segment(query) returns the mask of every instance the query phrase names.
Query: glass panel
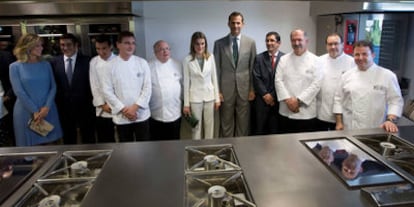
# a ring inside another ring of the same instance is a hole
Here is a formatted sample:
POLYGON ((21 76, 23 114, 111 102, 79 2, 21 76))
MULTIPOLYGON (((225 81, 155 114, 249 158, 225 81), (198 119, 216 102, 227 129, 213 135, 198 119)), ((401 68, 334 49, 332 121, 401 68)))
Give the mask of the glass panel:
POLYGON ((43 165, 51 156, 56 154, 16 154, 12 155, 0 155, 0 204, 4 202, 11 193, 15 191, 19 187, 43 165))
POLYGON ((313 153, 322 162, 349 187, 356 187, 392 183, 405 181, 401 177, 392 171, 390 169, 367 153, 363 151, 347 139, 345 138, 334 138, 332 139, 325 139, 308 141, 304 141, 304 143, 313 153))

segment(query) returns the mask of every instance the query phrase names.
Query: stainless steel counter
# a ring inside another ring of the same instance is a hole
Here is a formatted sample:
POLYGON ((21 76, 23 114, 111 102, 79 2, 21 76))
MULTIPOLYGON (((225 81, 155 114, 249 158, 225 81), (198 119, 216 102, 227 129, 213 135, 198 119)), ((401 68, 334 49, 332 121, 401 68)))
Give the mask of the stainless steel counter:
MULTIPOLYGON (((360 194, 360 190, 350 190, 316 158, 299 140, 341 137, 347 137, 353 140, 352 135, 381 134, 385 133, 380 129, 351 131, 306 133, 249 137, 232 138, 196 141, 192 140, 149 142, 125 143, 90 145, 58 146, 50 146, 19 148, 0 148, 0 154, 23 152, 54 152, 59 153, 70 150, 90 150, 113 149, 112 155, 84 200, 82 206, 112 207, 117 206, 184 207, 184 189, 185 181, 184 170, 185 146, 194 146, 220 144, 232 144, 246 179, 255 202, 258 207, 273 207, 278 206, 301 207, 329 207, 333 206, 342 207, 348 207, 371 206, 360 194)), ((52 164, 56 160, 51 160, 18 190, 5 202, 3 206, 12 206, 52 164)), ((401 127, 399 137, 413 141, 414 127, 401 127)), ((377 153, 374 157, 384 161, 377 153)))

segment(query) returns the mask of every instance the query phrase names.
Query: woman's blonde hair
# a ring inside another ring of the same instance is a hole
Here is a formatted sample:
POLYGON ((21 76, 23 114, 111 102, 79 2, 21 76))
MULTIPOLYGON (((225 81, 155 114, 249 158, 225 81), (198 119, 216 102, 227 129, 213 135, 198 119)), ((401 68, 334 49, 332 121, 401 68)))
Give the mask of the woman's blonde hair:
POLYGON ((40 38, 37 34, 30 34, 30 33, 22 36, 18 41, 13 51, 13 53, 16 57, 18 61, 23 62, 27 62, 29 58, 30 50, 34 48, 36 46, 37 42, 41 40, 41 36, 40 38))

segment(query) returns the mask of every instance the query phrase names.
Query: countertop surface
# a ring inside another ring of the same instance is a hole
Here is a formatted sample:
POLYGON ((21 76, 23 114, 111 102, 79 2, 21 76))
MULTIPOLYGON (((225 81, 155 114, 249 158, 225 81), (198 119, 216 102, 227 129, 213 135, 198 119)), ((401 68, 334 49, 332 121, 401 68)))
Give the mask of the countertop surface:
MULTIPOLYGON (((112 206, 184 207, 185 176, 184 167, 186 146, 195 146, 225 144, 232 144, 257 207, 274 207, 278 206, 301 207, 348 207, 371 206, 361 195, 359 189, 350 189, 319 160, 312 153, 301 141, 314 139, 344 137, 353 140, 352 135, 385 134, 381 129, 365 130, 341 131, 289 134, 218 139, 197 141, 193 140, 100 144, 93 145, 49 146, 18 148, 0 148, 0 154, 37 151, 62 153, 61 152, 71 150, 84 150, 113 149, 112 155, 84 200, 82 206, 114 207, 112 206)), ((37 177, 46 171, 52 163, 46 165, 29 180, 5 202, 7 206, 11 205, 32 186, 37 177)), ((401 127, 398 136, 414 143, 414 126, 401 127)), ((376 157, 383 161, 377 153, 376 157)))

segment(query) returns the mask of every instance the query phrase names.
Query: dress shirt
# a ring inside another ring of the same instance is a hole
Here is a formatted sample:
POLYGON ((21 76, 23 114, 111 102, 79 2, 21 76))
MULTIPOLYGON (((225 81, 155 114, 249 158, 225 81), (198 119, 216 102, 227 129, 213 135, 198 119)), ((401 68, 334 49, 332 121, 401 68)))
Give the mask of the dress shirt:
POLYGON ((241 34, 237 35, 239 36, 235 36, 229 35, 230 39, 231 44, 232 42, 231 47, 231 51, 233 55, 233 38, 236 37, 237 39, 237 41, 238 47, 237 47, 239 51, 239 55, 240 53, 240 44, 241 34))
POLYGON ((68 66, 69 62, 68 59, 71 58, 72 62, 72 74, 74 74, 74 70, 76 62, 77 54, 77 52, 75 52, 73 56, 69 57, 68 57, 64 55, 65 71, 66 75, 67 73, 68 66))
MULTIPOLYGON (((271 58, 270 62, 276 64, 278 53, 279 55, 279 51, 275 51, 277 52, 273 55, 273 59, 272 57, 272 53, 268 52, 270 53, 268 53, 270 58, 271 58)), ((277 68, 273 68, 272 68, 273 70, 277 68)), ((271 66, 273 67, 273 65, 271 66)))
POLYGON ((343 74, 341 80, 340 86, 335 94, 333 112, 335 113, 342 114, 343 119, 344 129, 378 128, 385 120, 387 114, 392 114, 397 116, 401 116, 403 105, 403 101, 400 88, 395 74, 391 71, 374 64, 365 71, 362 71, 355 67, 343 74))
POLYGON ((149 65, 151 72, 152 93, 149 105, 151 110, 151 117, 157 121, 166 122, 171 122, 176 120, 181 117, 182 101, 182 68, 180 63, 170 58, 167 62, 163 63, 156 59, 152 60, 149 65))
POLYGON ((332 123, 336 122, 334 113, 333 112, 333 104, 335 92, 339 86, 341 75, 346 71, 356 66, 354 59, 350 56, 342 52, 342 54, 335 58, 335 59, 326 54, 320 57, 321 58, 321 62, 323 74, 323 79, 320 90, 317 96, 317 115, 318 119, 324 121, 332 123))
POLYGON ((151 95, 151 78, 149 66, 146 60, 133 54, 127 61, 118 56, 114 58, 107 65, 109 72, 105 74, 103 81, 103 90, 105 99, 111 107, 113 116, 113 120, 115 124, 128 124, 147 120, 150 116, 149 102, 151 95), (137 111, 137 120, 131 121, 123 115, 121 111, 124 107, 133 105, 136 104, 140 107, 137 111))
POLYGON ((90 79, 91 89, 93 97, 93 104, 96 108, 96 115, 97 117, 101 116, 102 117, 111 118, 113 114, 106 112, 104 112, 102 108, 98 106, 104 105, 106 102, 104 96, 102 84, 102 79, 107 71, 107 67, 104 66, 111 60, 116 57, 113 53, 112 53, 110 57, 106 60, 102 59, 99 55, 95 56, 90 62, 90 79))
POLYGON ((276 94, 280 102, 279 109, 279 113, 284 116, 293 119, 311 119, 316 117, 316 96, 319 91, 323 75, 321 69, 319 57, 308 51, 307 51, 300 56, 297 56, 292 52, 281 57, 276 70, 275 81, 276 94), (296 97, 304 103, 300 105, 299 113, 294 113, 288 109, 287 104, 283 101, 291 97, 296 97))

